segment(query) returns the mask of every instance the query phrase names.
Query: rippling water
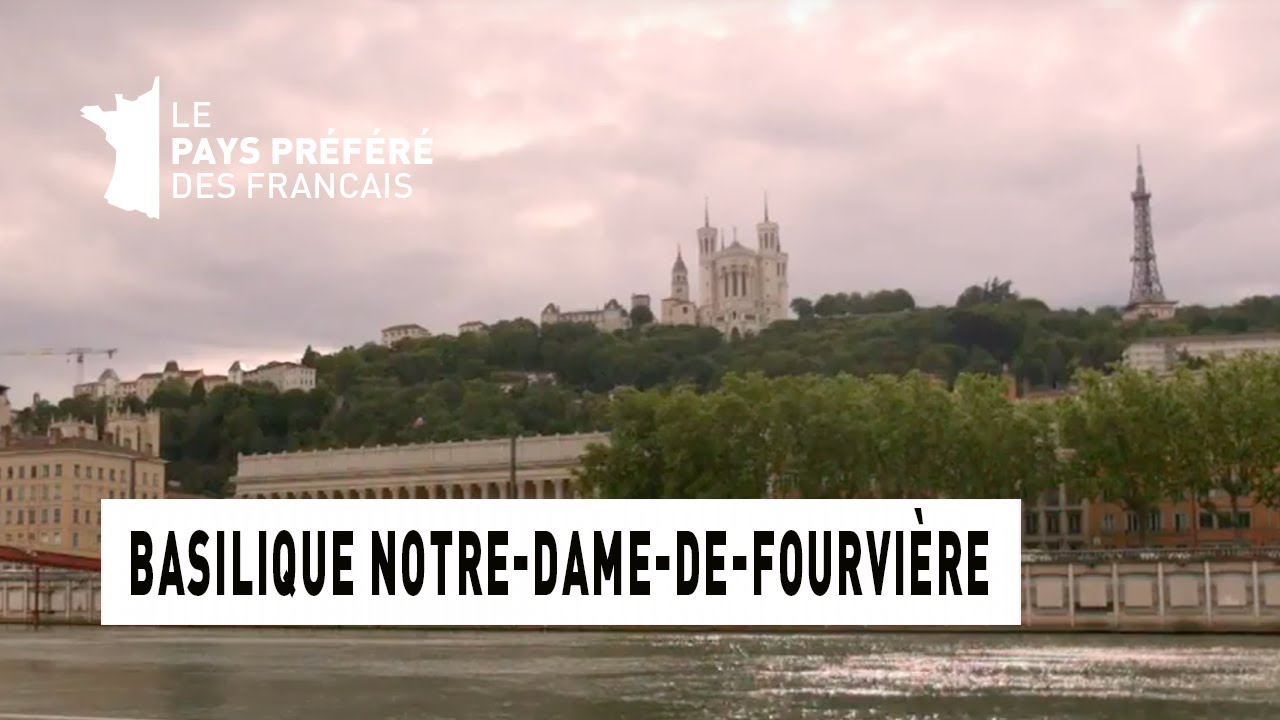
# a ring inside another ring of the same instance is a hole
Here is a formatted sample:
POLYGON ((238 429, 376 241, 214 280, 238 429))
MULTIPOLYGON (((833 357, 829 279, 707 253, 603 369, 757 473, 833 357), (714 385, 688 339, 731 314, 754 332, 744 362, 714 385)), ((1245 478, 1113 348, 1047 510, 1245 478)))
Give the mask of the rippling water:
POLYGON ((561 633, 122 631, 96 628, 12 629, 0 630, 0 720, 71 718, 258 720, 402 720, 436 718, 743 718, 806 718, 1011 720, 1035 718, 1157 720, 1210 717, 1231 720, 1280 718, 1280 640, 1270 638, 1028 635, 736 635, 722 636, 561 633))

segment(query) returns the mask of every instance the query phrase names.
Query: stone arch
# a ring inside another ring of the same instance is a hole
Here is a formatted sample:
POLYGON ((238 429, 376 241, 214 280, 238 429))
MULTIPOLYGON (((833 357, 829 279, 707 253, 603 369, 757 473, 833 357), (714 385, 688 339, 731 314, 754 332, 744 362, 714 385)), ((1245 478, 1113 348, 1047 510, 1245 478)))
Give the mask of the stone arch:
POLYGON ((328 499, 328 495, 326 491, 322 490, 318 490, 316 493, 316 499, 328 499))
POLYGON ((394 494, 392 488, 382 488, 380 495, 382 499, 394 499, 394 494))
POLYGON ((542 492, 541 497, 545 499, 550 498, 557 498, 557 480, 544 480, 542 483, 542 492))
POLYGON ((487 484, 485 491, 484 497, 489 498, 500 498, 503 496, 502 487, 498 482, 491 482, 487 484))
POLYGON ((522 498, 533 498, 537 497, 537 486, 533 480, 527 480, 521 483, 519 497, 522 498))
POLYGON ((404 486, 399 486, 397 493, 397 497, 400 499, 408 499, 410 496, 410 491, 408 487, 404 486))
POLYGON ((286 499, 296 499, 296 496, 294 492, 290 491, 285 494, 286 499))
POLYGON ((298 496, 302 499, 312 499, 312 495, 311 495, 310 491, 304 491, 298 496))
POLYGON ((371 488, 369 488, 364 491, 364 499, 376 499, 377 495, 376 490, 371 488))
POLYGON ((416 499, 425 499, 429 497, 428 489, 425 486, 419 485, 414 488, 414 493, 413 497, 416 499))
POLYGON ((479 499, 483 497, 483 487, 478 484, 469 484, 467 487, 467 497, 470 499, 479 499))
POLYGON ((358 489, 349 489, 346 496, 350 499, 359 499, 360 495, 358 489))
POLYGON ((448 496, 446 487, 438 484, 433 486, 429 489, 430 497, 434 499, 447 499, 448 496))

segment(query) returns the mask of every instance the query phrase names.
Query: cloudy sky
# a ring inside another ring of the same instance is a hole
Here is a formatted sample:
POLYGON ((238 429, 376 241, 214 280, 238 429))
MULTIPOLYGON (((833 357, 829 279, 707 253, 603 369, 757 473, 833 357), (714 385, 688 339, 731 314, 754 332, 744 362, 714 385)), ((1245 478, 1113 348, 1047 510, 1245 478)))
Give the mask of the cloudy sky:
MULTIPOLYGON (((1275 127, 1280 101, 1280 3, 1257 0, 1226 2, 942 1, 932 3, 780 0, 769 2, 411 2, 345 1, 325 3, 6 2, 0 10, 0 352, 81 346, 120 348, 111 364, 124 376, 159 368, 167 359, 221 373, 234 360, 294 359, 307 344, 329 349, 373 339, 384 325, 416 321, 436 332, 453 332, 461 321, 536 316, 546 301, 586 308, 639 291, 665 297, 676 246, 691 254, 706 195, 714 223, 752 242, 765 188, 789 254, 792 295, 905 286, 923 303, 951 302, 964 286, 993 275, 1012 278, 1022 292, 1061 306, 1115 304, 1128 296, 1135 144, 1142 143, 1151 190, 1160 267, 1168 294, 1184 302, 1218 303, 1277 290, 1280 166, 1275 127), (411 134, 430 127, 436 164, 414 169, 411 200, 163 201, 160 221, 110 207, 103 198, 115 158, 100 129, 79 116, 82 105, 113 107, 116 92, 134 98, 161 76, 166 126, 171 102, 211 101, 215 136, 362 136, 374 128, 411 134)), ((76 369, 61 358, 0 357, 0 379, 20 406, 36 391, 54 399, 69 393, 76 369)), ((90 378, 107 364, 90 357, 90 378)))

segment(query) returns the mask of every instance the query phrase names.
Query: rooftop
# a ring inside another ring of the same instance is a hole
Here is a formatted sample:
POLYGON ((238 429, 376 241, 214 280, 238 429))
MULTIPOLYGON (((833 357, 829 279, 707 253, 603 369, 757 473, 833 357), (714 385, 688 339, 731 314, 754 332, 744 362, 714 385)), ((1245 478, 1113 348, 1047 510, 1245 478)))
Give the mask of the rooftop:
POLYGON ((1146 344, 1199 343, 1211 343, 1229 341, 1251 340, 1266 341, 1280 341, 1280 333, 1272 332, 1262 333, 1214 334, 1205 334, 1181 336, 1159 336, 1140 338, 1134 341, 1133 345, 1146 344))
POLYGON ((0 450, 0 455, 39 452, 48 452, 72 450, 151 460, 155 462, 165 462, 159 458, 149 456, 135 450, 101 441, 78 438, 57 439, 45 437, 15 439, 0 450))

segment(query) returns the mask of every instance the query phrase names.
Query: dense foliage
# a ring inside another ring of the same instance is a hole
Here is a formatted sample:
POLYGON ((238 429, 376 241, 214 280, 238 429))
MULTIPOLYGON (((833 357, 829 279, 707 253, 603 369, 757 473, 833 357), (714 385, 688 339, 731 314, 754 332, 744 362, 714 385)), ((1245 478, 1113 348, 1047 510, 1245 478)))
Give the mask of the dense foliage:
MULTIPOLYGON (((219 493, 233 472, 236 454, 503 436, 511 433, 548 434, 607 429, 617 421, 609 398, 620 388, 706 393, 720 387, 728 375, 758 373, 765 377, 902 375, 916 369, 952 384, 961 373, 996 375, 1007 367, 1023 387, 1062 387, 1078 369, 1103 369, 1118 360, 1125 345, 1139 335, 1254 331, 1280 328, 1280 299, 1257 297, 1227 308, 1186 308, 1172 322, 1123 325, 1114 310, 1050 310, 1040 301, 1018 297, 1010 282, 994 279, 964 290, 954 307, 919 307, 905 290, 825 295, 812 302, 799 297, 793 304, 801 318, 778 322, 758 336, 730 342, 713 329, 649 324, 609 335, 583 325, 557 325, 541 328, 526 319, 496 323, 483 333, 403 341, 392 349, 371 343, 325 355, 306 349, 301 362, 317 369, 318 389, 280 393, 268 386, 191 388, 176 383, 157 390, 147 403, 164 414, 162 449, 171 477, 189 491, 219 493)), ((101 418, 106 409, 80 397, 53 405, 43 401, 17 414, 20 429, 41 433, 56 414, 101 418)))
POLYGON ((1195 499, 1204 509, 1213 508, 1211 490, 1224 492, 1233 518, 1240 498, 1250 496, 1272 503, 1280 501, 1280 379, 1280 358, 1248 356, 1214 363, 1199 371, 1182 368, 1167 378, 1125 368, 1107 375, 1089 369, 1079 372, 1077 391, 1034 402, 1018 401, 999 377, 963 374, 952 387, 914 371, 904 376, 766 378, 758 374, 728 377, 712 392, 627 392, 614 403, 611 444, 590 450, 578 477, 588 491, 606 497, 718 498, 725 497, 902 497, 1033 498, 1066 482, 1075 495, 1112 500, 1145 521, 1148 509, 1163 500, 1195 499))

